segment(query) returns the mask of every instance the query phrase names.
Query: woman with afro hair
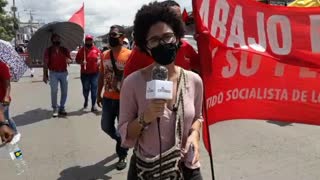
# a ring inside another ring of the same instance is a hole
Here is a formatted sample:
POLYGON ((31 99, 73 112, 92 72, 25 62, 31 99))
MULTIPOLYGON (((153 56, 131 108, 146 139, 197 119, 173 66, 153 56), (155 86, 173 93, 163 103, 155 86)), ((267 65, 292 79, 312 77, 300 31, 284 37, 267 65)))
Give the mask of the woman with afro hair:
POLYGON ((134 40, 137 46, 146 54, 153 57, 154 63, 129 75, 124 81, 121 89, 119 129, 122 139, 122 147, 129 148, 134 148, 130 164, 128 175, 128 180, 174 179, 195 180, 201 180, 199 157, 199 153, 200 131, 203 119, 202 114, 203 86, 201 78, 196 74, 192 72, 175 65, 176 54, 180 47, 181 43, 181 39, 184 35, 184 26, 180 16, 171 9, 156 2, 154 2, 144 6, 137 12, 134 23, 134 40), (168 72, 168 81, 173 82, 173 98, 170 100, 154 100, 146 99, 146 85, 148 81, 152 80, 152 72, 155 67, 164 67, 168 72))

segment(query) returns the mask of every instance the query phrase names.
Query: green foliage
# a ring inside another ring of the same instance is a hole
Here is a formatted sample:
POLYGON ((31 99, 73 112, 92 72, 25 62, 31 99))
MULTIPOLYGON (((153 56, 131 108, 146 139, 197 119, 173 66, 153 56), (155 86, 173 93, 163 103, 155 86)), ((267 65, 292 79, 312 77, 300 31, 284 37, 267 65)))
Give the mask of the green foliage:
POLYGON ((4 14, 5 12, 4 7, 8 4, 6 0, 0 0, 0 14, 4 14))
POLYGON ((7 41, 11 41, 14 37, 14 33, 15 29, 18 29, 18 23, 17 19, 15 19, 8 13, 4 9, 7 4, 7 1, 5 0, 0 0, 0 39, 6 40, 7 41))

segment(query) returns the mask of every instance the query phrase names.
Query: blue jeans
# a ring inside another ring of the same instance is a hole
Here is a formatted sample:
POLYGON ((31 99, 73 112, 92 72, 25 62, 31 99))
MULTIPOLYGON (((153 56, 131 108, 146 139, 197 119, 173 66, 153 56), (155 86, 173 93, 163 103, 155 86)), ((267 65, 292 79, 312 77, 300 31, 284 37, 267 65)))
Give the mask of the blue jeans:
POLYGON ((83 95, 85 100, 85 104, 88 104, 88 97, 91 90, 91 99, 92 107, 94 107, 96 103, 97 96, 98 82, 98 78, 99 74, 97 73, 92 74, 88 74, 82 73, 81 75, 81 79, 83 90, 83 95))
POLYGON ((8 120, 10 128, 13 130, 14 130, 15 133, 17 133, 17 128, 15 123, 13 119, 10 118, 9 111, 9 106, 4 106, 4 116, 6 120, 8 120))
POLYGON ((67 99, 68 87, 68 79, 67 81, 68 76, 68 72, 58 72, 50 71, 50 78, 49 76, 51 91, 51 99, 52 107, 55 111, 58 107, 60 111, 65 109, 65 104, 67 99), (61 94, 60 105, 59 107, 57 103, 58 87, 58 86, 60 82, 61 94))
POLYGON ((119 119, 119 100, 115 100, 111 99, 103 98, 103 109, 101 123, 101 127, 103 131, 109 135, 112 139, 116 140, 116 152, 119 158, 125 158, 127 155, 128 149, 124 148, 121 147, 121 138, 120 134, 116 128, 115 126, 115 122, 116 118, 119 119))

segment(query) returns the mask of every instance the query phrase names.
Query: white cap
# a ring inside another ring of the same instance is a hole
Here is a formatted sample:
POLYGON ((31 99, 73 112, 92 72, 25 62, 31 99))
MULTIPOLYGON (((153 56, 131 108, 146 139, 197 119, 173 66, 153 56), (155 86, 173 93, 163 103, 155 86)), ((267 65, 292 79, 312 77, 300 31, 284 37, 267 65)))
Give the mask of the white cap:
POLYGON ((129 41, 126 37, 123 41, 127 43, 128 45, 129 43, 129 41))

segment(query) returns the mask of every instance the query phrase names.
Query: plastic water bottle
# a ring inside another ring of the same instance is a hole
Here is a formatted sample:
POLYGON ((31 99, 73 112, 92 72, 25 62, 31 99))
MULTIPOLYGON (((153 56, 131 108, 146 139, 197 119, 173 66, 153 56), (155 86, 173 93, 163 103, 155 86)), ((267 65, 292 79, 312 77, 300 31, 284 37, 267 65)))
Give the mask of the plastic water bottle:
POLYGON ((17 134, 10 143, 6 144, 6 148, 9 153, 9 155, 15 166, 16 171, 17 175, 21 175, 22 174, 26 171, 27 171, 27 165, 23 158, 23 155, 21 150, 18 145, 18 141, 20 140, 21 135, 19 134, 17 134))

